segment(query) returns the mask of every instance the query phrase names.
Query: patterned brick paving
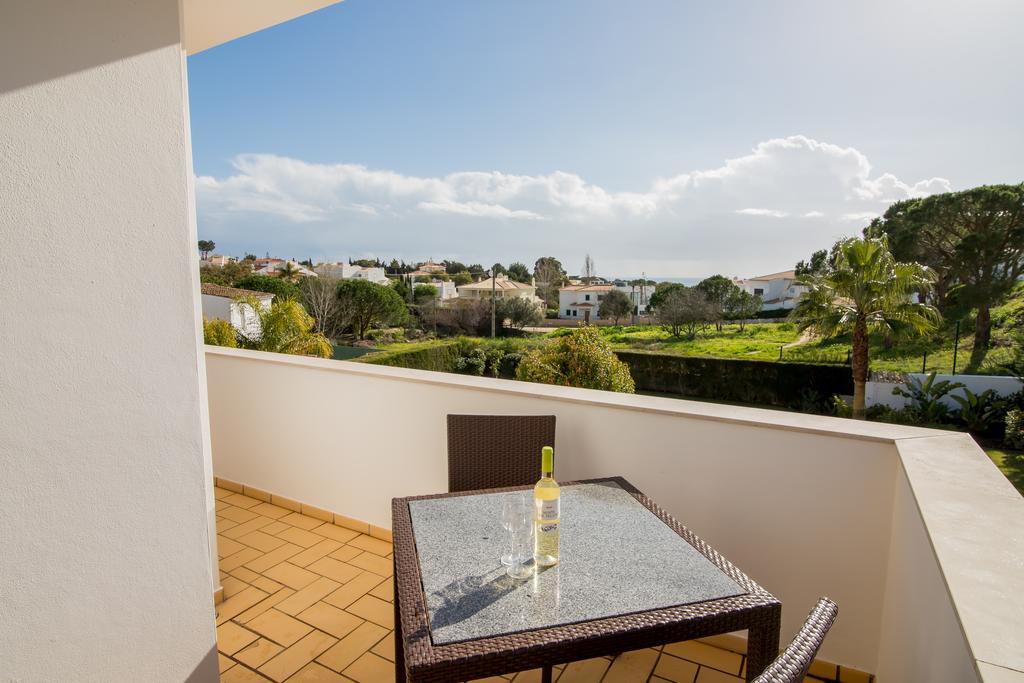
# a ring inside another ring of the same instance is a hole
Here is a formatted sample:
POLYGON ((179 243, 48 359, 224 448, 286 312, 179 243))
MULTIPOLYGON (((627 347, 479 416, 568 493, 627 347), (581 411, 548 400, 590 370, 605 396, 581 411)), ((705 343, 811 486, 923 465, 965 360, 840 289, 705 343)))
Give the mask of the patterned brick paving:
MULTIPOLYGON (((260 681, 299 683, 350 681, 365 683, 393 681, 393 637, 391 543, 217 486, 217 522, 223 602, 217 606, 217 634, 221 679, 225 683, 260 681)), ((727 637, 675 644, 574 663, 555 669, 557 683, 621 683, 629 681, 667 681, 693 683, 738 683, 746 665, 741 641, 727 637)), ((539 669, 493 679, 493 683, 540 681, 539 669)), ((815 665, 820 676, 807 681, 840 680, 836 666, 815 665)), ((866 683, 870 677, 843 670, 843 682, 866 683)))

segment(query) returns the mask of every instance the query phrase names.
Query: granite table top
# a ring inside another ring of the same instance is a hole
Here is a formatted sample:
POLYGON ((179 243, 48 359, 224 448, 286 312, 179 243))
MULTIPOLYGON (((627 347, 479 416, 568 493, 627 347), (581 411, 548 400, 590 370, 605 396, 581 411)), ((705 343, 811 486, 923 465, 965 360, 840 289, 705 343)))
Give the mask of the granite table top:
POLYGON ((502 498, 508 496, 532 496, 532 492, 501 492, 410 501, 409 506, 433 643, 441 645, 743 595, 743 589, 618 484, 610 481, 563 486, 561 494, 561 548, 559 565, 536 572, 526 581, 509 578, 498 558, 507 551, 508 535, 501 526, 502 498))

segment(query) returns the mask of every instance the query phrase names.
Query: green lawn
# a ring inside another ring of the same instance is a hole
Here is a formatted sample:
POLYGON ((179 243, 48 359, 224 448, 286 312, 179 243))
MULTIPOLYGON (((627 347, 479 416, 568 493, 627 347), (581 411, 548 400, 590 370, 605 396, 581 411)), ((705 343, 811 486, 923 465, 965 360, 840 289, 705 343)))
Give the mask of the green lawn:
MULTIPOLYGON (((844 337, 824 340, 801 336, 793 323, 766 322, 748 325, 741 331, 738 325, 725 325, 720 332, 710 328, 693 339, 675 338, 659 326, 599 328, 614 348, 656 351, 690 356, 819 362, 846 362, 850 349, 849 339, 844 337)), ((872 339, 871 366, 873 370, 920 372, 927 352, 924 370, 950 373, 953 365, 953 332, 944 330, 939 341, 927 338, 898 342, 887 350, 882 338, 872 339)), ((994 330, 993 337, 998 345, 972 359, 973 335, 962 333, 957 354, 957 371, 978 374, 1007 374, 1004 365, 1011 360, 1013 354, 1001 330, 994 330)))
POLYGON ((1022 495, 1024 495, 1024 452, 1005 449, 993 449, 989 448, 986 452, 990 458, 1022 495))

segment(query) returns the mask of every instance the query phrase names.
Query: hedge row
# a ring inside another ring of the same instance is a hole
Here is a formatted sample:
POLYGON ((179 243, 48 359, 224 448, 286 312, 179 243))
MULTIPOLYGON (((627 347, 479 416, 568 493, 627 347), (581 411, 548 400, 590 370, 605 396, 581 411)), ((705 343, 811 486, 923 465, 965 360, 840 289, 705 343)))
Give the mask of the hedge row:
POLYGON ((834 394, 848 395, 853 393, 852 377, 849 366, 735 359, 692 357, 641 351, 616 351, 617 356, 628 365, 638 391, 674 394, 687 397, 739 402, 763 405, 791 407, 809 403, 825 402, 834 394))
POLYGON ((460 356, 460 346, 458 342, 454 341, 441 343, 430 342, 423 345, 410 348, 375 352, 359 357, 355 362, 443 372, 455 372, 457 360, 460 356))

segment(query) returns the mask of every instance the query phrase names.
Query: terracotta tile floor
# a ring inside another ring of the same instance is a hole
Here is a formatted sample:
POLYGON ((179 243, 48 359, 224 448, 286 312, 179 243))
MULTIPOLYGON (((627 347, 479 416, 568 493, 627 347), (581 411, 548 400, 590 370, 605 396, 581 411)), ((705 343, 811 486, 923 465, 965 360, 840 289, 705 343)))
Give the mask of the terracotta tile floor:
MULTIPOLYGON (((391 551, 390 543, 256 500, 218 487, 216 491, 221 583, 224 589, 224 600, 217 608, 217 634, 221 679, 224 683, 267 681, 298 683, 352 681, 359 683, 393 681, 393 633, 391 551)), ((745 664, 741 641, 725 637, 624 653, 616 657, 575 662, 555 670, 558 683, 617 683, 631 681, 673 681, 691 683, 738 683, 745 664)), ((539 669, 493 679, 494 683, 540 681, 539 669)), ((836 667, 821 667, 810 681, 838 680, 836 667)), ((843 671, 843 681, 869 681, 843 671)))

